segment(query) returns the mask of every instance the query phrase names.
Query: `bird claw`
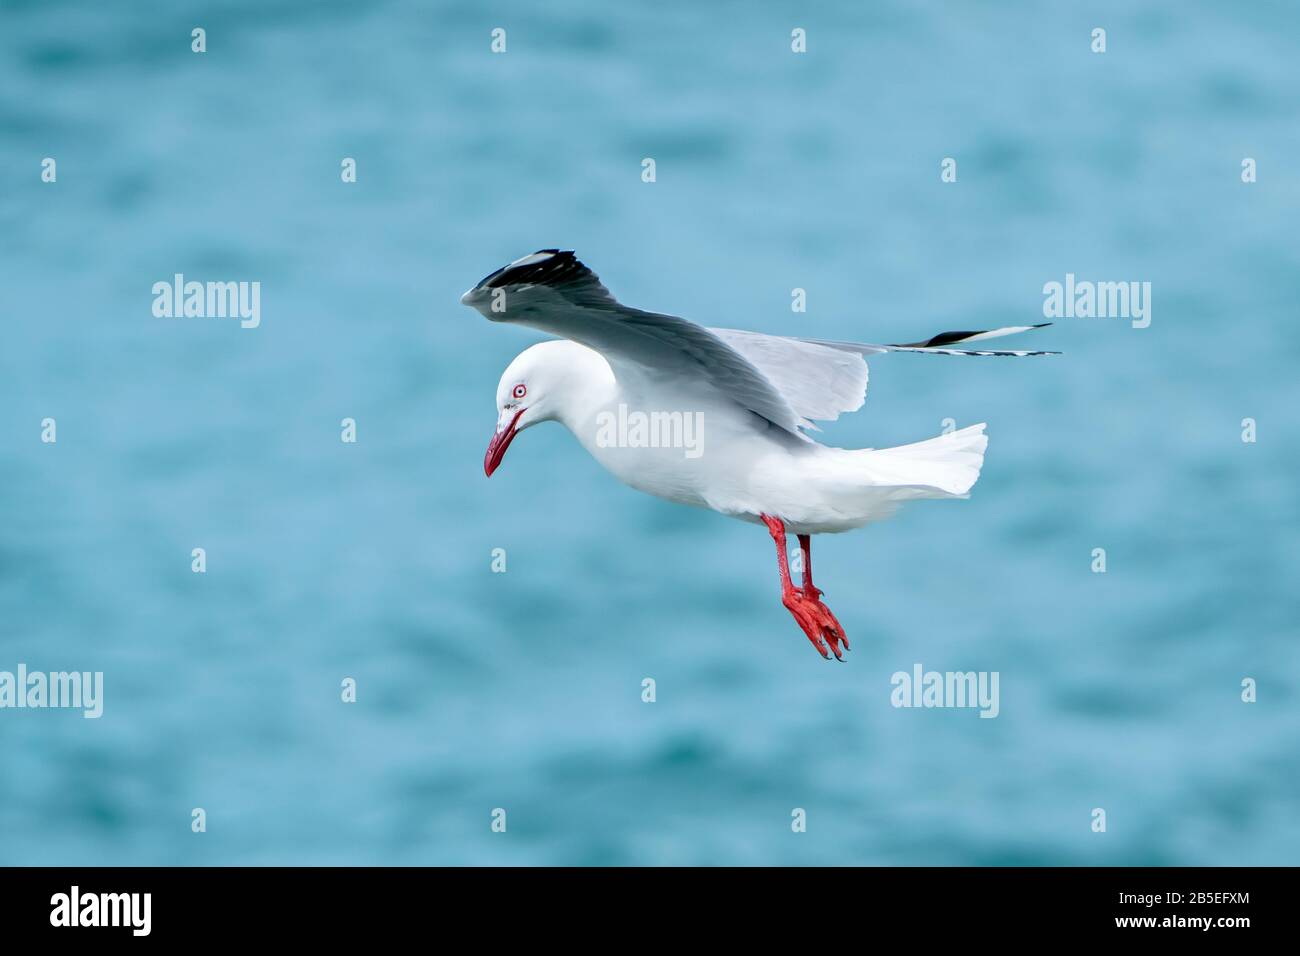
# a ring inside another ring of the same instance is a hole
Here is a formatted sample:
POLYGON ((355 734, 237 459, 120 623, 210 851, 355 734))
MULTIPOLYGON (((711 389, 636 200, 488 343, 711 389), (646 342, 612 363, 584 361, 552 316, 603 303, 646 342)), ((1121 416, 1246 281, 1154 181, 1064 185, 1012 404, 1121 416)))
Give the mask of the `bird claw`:
POLYGON ((841 647, 846 651, 850 650, 849 643, 842 627, 832 612, 820 599, 822 592, 814 588, 812 592, 792 590, 784 596, 782 601, 823 659, 829 660, 831 652, 838 661, 843 662, 841 647))

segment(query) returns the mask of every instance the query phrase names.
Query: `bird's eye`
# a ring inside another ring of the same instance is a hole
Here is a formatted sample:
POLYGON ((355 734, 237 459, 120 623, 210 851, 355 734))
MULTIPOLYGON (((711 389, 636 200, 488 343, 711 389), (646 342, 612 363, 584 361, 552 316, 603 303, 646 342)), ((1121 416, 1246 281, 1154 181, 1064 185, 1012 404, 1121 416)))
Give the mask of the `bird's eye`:
POLYGON ((522 383, 514 385, 512 392, 514 399, 519 400, 524 398, 527 393, 527 387, 522 383))

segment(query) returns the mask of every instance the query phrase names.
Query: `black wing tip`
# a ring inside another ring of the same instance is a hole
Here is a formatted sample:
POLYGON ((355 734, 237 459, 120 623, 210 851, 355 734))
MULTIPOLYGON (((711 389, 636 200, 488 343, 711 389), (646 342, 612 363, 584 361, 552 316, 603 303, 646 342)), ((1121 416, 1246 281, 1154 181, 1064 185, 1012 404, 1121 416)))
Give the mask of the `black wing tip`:
MULTIPOLYGON (((964 343, 973 337, 981 336, 995 330, 988 329, 984 330, 970 330, 942 332, 923 342, 909 343, 909 347, 936 348, 964 343)), ((1052 322, 1043 322, 1026 327, 1030 330, 1042 328, 1052 325, 1052 322)))
POLYGON ((964 330, 943 332, 935 335, 923 343, 918 343, 916 347, 930 348, 960 343, 973 336, 979 335, 988 330, 964 330))
MULTIPOLYGON (((934 351, 930 354, 987 357, 1028 357, 1062 355, 1065 353, 1058 351, 1030 350, 968 350, 940 349, 934 351)), ((926 350, 917 350, 923 353, 926 350)))
POLYGON ((496 288, 517 283, 549 284, 569 278, 587 268, 577 259, 574 250, 552 248, 539 250, 516 260, 488 275, 479 284, 479 288, 496 288))

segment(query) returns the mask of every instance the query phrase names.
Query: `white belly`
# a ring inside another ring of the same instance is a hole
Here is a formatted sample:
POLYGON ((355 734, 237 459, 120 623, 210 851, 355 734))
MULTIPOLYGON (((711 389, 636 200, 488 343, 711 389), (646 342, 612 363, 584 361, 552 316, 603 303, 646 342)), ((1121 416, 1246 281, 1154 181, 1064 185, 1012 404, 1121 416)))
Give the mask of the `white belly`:
POLYGON ((706 407, 700 410, 666 409, 640 413, 634 404, 622 401, 601 409, 573 431, 588 451, 607 471, 632 488, 673 502, 709 508, 725 514, 757 521, 760 514, 772 514, 795 507, 802 488, 800 462, 824 449, 790 435, 740 407, 706 407))
POLYGON ((703 507, 756 523, 762 514, 781 518, 791 533, 831 533, 845 531, 890 516, 904 500, 962 496, 977 475, 983 452, 983 437, 966 487, 948 489, 935 479, 934 457, 947 458, 947 444, 961 445, 959 436, 948 436, 915 445, 875 451, 831 448, 794 436, 737 406, 690 405, 649 411, 625 399, 602 407, 579 423, 567 423, 590 454, 615 477, 634 489, 677 503, 703 507))

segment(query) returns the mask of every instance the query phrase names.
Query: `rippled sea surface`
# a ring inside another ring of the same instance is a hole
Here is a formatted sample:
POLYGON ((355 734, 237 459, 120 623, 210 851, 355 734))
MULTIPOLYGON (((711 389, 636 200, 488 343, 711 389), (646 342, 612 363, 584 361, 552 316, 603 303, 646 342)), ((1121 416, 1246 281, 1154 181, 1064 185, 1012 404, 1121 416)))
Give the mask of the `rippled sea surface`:
POLYGON ((1300 862, 1300 506, 1297 502, 1300 302, 1300 18, 1293 3, 991 4, 594 3, 4 2, 0 18, 0 669, 104 671, 105 714, 0 709, 0 863, 165 864, 1279 864, 1300 862), (990 424, 986 467, 970 501, 922 502, 868 530, 817 540, 818 581, 855 645, 845 666, 821 662, 780 604, 771 544, 763 529, 635 494, 604 473, 559 425, 529 431, 490 482, 481 473, 498 375, 538 335, 489 323, 457 302, 461 292, 504 262, 546 246, 574 247, 623 301, 717 325, 856 341, 913 341, 942 330, 1041 322, 1044 282, 1080 279, 1152 282, 1150 327, 1118 319, 1065 319, 1032 339, 1059 359, 944 359, 895 354, 873 361, 867 406, 825 429, 830 444, 881 447, 937 435, 944 419, 990 424), (173 277, 262 282, 261 325, 153 317, 151 285, 173 277), (891 707, 891 674, 924 668, 1000 672, 1000 715, 891 707), (358 182, 341 183, 341 158, 357 159, 358 182), (940 182, 942 158, 958 160, 958 182, 940 182), (190 52, 193 27, 207 29, 207 53, 190 52), (790 52, 793 28, 807 30, 808 53, 790 52), (357 703, 340 702, 342 678, 357 680, 357 703), (807 289, 807 313, 791 312, 791 289, 807 289), (492 809, 508 811, 507 833, 490 832, 492 809), (1105 54, 1089 51, 1095 26, 1108 30, 1105 54), (493 28, 506 29, 507 53, 490 53, 493 28), (41 182, 42 158, 57 160, 57 183, 41 182), (506 549, 507 573, 491 573, 492 549, 506 549), (1258 182, 1240 181, 1244 157, 1257 160, 1258 182), (207 833, 191 833, 192 809, 207 811, 207 833), (357 421, 357 443, 339 441, 345 417, 357 421), (206 549, 207 573, 191 573, 194 547, 206 549), (807 811, 807 833, 791 832, 792 809, 807 811))

